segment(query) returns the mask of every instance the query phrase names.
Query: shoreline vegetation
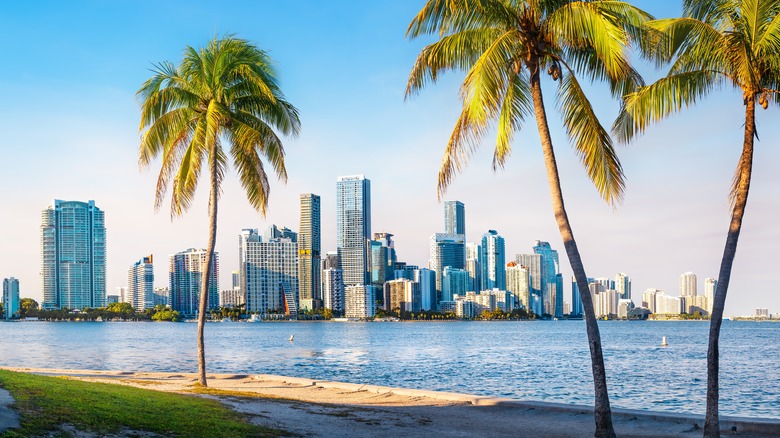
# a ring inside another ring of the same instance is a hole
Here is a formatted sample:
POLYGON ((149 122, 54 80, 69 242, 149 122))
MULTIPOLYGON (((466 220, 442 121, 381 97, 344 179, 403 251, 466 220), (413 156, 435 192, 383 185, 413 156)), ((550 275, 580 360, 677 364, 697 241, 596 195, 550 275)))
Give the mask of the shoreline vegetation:
MULTIPOLYGON (((269 375, 209 374, 209 388, 198 386, 195 373, 166 373, 18 368, 0 367, 0 387, 9 391, 16 401, 10 407, 22 415, 21 429, 10 429, 0 434, 2 438, 29 436, 177 436, 333 436, 348 430, 352 436, 386 436, 407 432, 419 435, 444 436, 458 434, 485 436, 484 424, 491 424, 491 434, 513 436, 518 435, 545 437, 559 436, 584 437, 593 435, 592 407, 496 398, 491 397, 269 375)), ((685 437, 701 428, 704 416, 615 408, 613 412, 616 432, 621 436, 654 436, 685 437)), ((780 436, 780 419, 724 417, 721 424, 725 433, 735 427, 741 437, 780 436)))

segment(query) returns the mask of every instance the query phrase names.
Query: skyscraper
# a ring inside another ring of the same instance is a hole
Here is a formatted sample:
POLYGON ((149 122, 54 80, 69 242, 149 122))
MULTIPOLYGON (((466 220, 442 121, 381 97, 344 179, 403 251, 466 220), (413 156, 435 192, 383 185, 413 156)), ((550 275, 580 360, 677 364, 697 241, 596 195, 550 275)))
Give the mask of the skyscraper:
POLYGON ((374 233, 374 240, 371 241, 371 284, 374 285, 379 296, 375 297, 378 301, 383 301, 383 287, 384 283, 394 279, 394 267, 397 260, 393 239, 393 234, 382 232, 380 233, 374 233))
POLYGON ((3 279, 2 294, 3 314, 0 314, 0 318, 8 320, 12 318, 15 314, 19 312, 20 301, 19 292, 19 280, 13 277, 3 279))
POLYGON ((452 301, 455 294, 456 295, 465 296, 469 279, 469 275, 467 271, 460 269, 448 266, 444 268, 442 278, 442 294, 441 301, 452 301))
POLYGON ((299 301, 301 309, 310 309, 321 306, 322 299, 320 274, 321 270, 321 243, 320 220, 320 196, 313 194, 300 194, 300 227, 298 237, 299 301))
POLYGON ((370 248, 371 224, 370 181, 362 175, 354 176, 341 176, 337 178, 337 248, 345 285, 370 285, 370 248))
POLYGON ((104 212, 97 208, 92 200, 87 202, 54 200, 48 208, 42 211, 41 240, 43 303, 42 308, 47 309, 66 308, 77 309, 101 307, 105 306, 106 288, 106 236, 104 212))
POLYGON ((331 268, 327 268, 322 271, 323 287, 323 303, 324 307, 331 310, 335 316, 342 316, 344 312, 344 304, 345 294, 341 269, 331 268))
POLYGON ((144 257, 130 267, 128 271, 128 280, 126 292, 127 301, 137 312, 142 312, 148 308, 154 307, 154 283, 153 258, 150 254, 148 257, 144 257))
MULTIPOLYGON (((201 281, 205 273, 203 271, 205 262, 207 258, 207 250, 191 248, 170 256, 169 261, 169 276, 170 281, 169 294, 169 304, 171 308, 187 316, 198 315, 201 290, 201 281)), ((218 282, 219 274, 219 254, 215 252, 212 260, 209 278, 207 284, 208 301, 207 310, 216 308, 219 303, 219 286, 218 282)))
POLYGON ((542 273, 542 289, 543 313, 558 317, 563 315, 563 301, 562 278, 559 280, 558 274, 560 274, 558 252, 552 249, 548 242, 537 240, 533 249, 535 253, 542 256, 541 275, 542 273))
POLYGON ((293 320, 297 316, 299 287, 298 274, 299 270, 298 261, 298 244, 290 237, 282 237, 272 238, 267 241, 261 237, 256 229, 244 229, 241 234, 239 240, 239 261, 240 281, 242 292, 245 296, 246 310, 250 313, 286 312, 293 320))
POLYGON ((444 201, 444 210, 445 234, 460 234, 465 236, 465 210, 463 202, 452 200, 450 201, 444 201))
POLYGON ((469 273, 470 279, 469 277, 468 291, 478 292, 481 286, 481 253, 479 244, 473 243, 466 243, 466 263, 465 268, 469 273))
POLYGON ((517 264, 516 262, 511 262, 507 264, 506 269, 507 282, 506 289, 515 296, 515 302, 519 304, 527 310, 531 310, 530 281, 529 272, 527 268, 517 264))
POLYGON ((429 249, 430 251, 429 268, 435 272, 437 297, 434 305, 434 309, 438 305, 438 301, 442 301, 442 293, 443 289, 442 278, 445 268, 450 267, 460 269, 465 269, 465 236, 461 234, 455 234, 435 233, 430 238, 429 249))
POLYGON ((697 296, 697 278, 695 274, 691 272, 686 272, 680 276, 680 297, 691 296, 697 296))
POLYGON ((530 310, 536 314, 541 316, 544 312, 543 303, 543 289, 545 285, 543 274, 543 260, 541 254, 516 254, 516 263, 528 269, 530 284, 530 310))
POLYGON ((495 289, 506 290, 505 261, 505 248, 504 239, 494 230, 490 230, 482 236, 481 251, 482 268, 481 277, 481 291, 495 289))
POLYGON ((344 315, 348 318, 369 318, 374 316, 376 311, 375 300, 376 293, 372 285, 352 285, 345 288, 345 305, 344 315))
POLYGON ((631 300, 631 279, 627 274, 623 273, 617 273, 614 282, 615 286, 615 290, 620 294, 620 299, 626 299, 631 300))
POLYGON ((714 298, 715 292, 717 285, 717 280, 710 278, 706 278, 704 282, 704 286, 706 301, 706 309, 708 314, 712 314, 712 311, 714 303, 714 298))

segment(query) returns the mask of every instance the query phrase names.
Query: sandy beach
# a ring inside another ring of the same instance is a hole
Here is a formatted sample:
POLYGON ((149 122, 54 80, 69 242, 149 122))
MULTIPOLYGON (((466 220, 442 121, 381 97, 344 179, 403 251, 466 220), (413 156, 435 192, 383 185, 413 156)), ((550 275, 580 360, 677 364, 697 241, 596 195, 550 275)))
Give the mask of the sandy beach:
MULTIPOLYGON (((594 432, 592 407, 525 401, 462 394, 355 384, 270 375, 247 375, 209 374, 211 393, 201 396, 217 398, 234 410, 247 414, 253 423, 286 430, 299 436, 314 437, 388 436, 393 435, 467 437, 517 436, 540 437, 592 437, 594 432)), ((619 409, 612 409, 617 436, 640 437, 691 437, 700 435, 704 416, 619 409)), ((195 374, 75 370, 2 367, 7 370, 134 386, 153 390, 192 394, 195 374)), ((780 420, 722 417, 721 426, 725 434, 746 437, 780 436, 780 420)))

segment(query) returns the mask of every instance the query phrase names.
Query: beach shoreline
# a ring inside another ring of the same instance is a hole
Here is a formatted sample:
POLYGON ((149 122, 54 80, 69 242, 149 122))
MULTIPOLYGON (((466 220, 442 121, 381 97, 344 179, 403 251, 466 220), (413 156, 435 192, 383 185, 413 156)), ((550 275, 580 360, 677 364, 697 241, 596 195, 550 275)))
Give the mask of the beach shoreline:
MULTIPOLYGON (((556 436, 579 437, 594 436, 593 406, 573 405, 492 397, 458 393, 411 389, 262 374, 209 374, 209 390, 203 390, 196 387, 196 373, 182 373, 76 370, 15 367, 0 367, 5 370, 133 386, 151 390, 197 394, 218 399, 233 409, 247 415, 254 423, 287 430, 301 436, 378 436, 401 432, 415 436, 493 436, 503 434, 527 436, 556 436)), ((618 436, 651 436, 688 437, 698 435, 703 427, 703 415, 697 415, 613 408, 613 418, 618 436)), ((735 426, 738 436, 755 437, 780 436, 780 419, 737 417, 721 417, 721 429, 730 435, 735 426)))

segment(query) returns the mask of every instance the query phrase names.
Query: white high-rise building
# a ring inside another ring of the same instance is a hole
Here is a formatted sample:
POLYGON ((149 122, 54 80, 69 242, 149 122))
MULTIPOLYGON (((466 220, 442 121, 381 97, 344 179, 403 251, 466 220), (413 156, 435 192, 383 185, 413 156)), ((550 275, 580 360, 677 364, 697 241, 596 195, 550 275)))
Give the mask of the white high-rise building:
POLYGON ((696 296, 697 294, 697 278, 695 274, 691 272, 686 272, 680 276, 680 290, 679 297, 696 296))
POLYGON ((76 309, 104 307, 106 296, 106 233, 104 212, 97 207, 94 201, 85 202, 54 200, 48 208, 42 212, 41 237, 41 273, 43 293, 42 308, 47 309, 63 308, 76 309))
POLYGON ((370 194, 370 182, 363 174, 354 176, 341 176, 337 178, 337 191, 336 195, 337 203, 337 248, 345 285, 371 285, 370 272, 371 209, 370 194))
POLYGON ((476 243, 466 243, 466 263, 465 268, 469 273, 470 278, 469 280, 468 291, 478 292, 481 285, 481 252, 480 245, 476 243))
POLYGON ((2 294, 3 313, 0 317, 7 320, 11 319, 16 314, 19 312, 20 303, 19 282, 17 278, 11 277, 3 279, 2 294))
POLYGON ((126 298, 128 303, 138 312, 142 312, 149 308, 154 307, 154 283, 153 258, 151 254, 147 257, 144 257, 130 267, 128 271, 128 283, 126 291, 126 298))
POLYGON ((706 302, 706 307, 707 313, 711 315, 713 310, 715 293, 717 286, 717 280, 710 278, 706 278, 704 282, 704 287, 706 302))
MULTIPOLYGON (((186 316, 193 316, 198 314, 202 280, 207 257, 207 250, 191 248, 170 256, 169 263, 170 286, 169 291, 169 304, 172 309, 186 316)), ((215 309, 218 305, 219 295, 219 255, 215 252, 209 269, 210 273, 207 284, 207 310, 215 309)))
POLYGON ((538 315, 542 315, 544 310, 543 305, 543 259, 541 254, 516 254, 516 264, 528 268, 530 284, 530 310, 538 315))
POLYGON ((642 307, 646 308, 652 313, 657 313, 656 298, 659 294, 665 293, 662 290, 653 288, 649 288, 644 291, 642 297, 642 307))
POLYGON ((322 271, 323 306, 328 309, 332 310, 334 314, 339 316, 343 315, 345 295, 342 272, 340 269, 328 268, 322 271))
POLYGON ((620 294, 621 299, 632 300, 631 291, 631 279, 627 274, 623 273, 618 273, 615 277, 614 284, 614 289, 620 294))
POLYGON ((388 281, 384 285, 384 294, 385 310, 393 310, 398 309, 402 312, 416 312, 420 311, 421 298, 420 283, 405 278, 388 281))
POLYGON ((375 288, 370 285, 351 285, 345 287, 345 309, 344 316, 348 318, 370 318, 375 316, 376 309, 375 306, 375 288))
POLYGON ((514 262, 508 263, 506 268, 507 284, 507 290, 511 292, 515 297, 516 302, 526 310, 530 310, 530 278, 528 269, 514 262))
POLYGON ((251 313, 258 313, 263 314, 271 312, 284 313, 295 319, 298 307, 297 299, 299 290, 298 275, 298 246, 295 233, 287 233, 288 237, 269 238, 267 242, 259 234, 257 229, 243 229, 239 239, 239 261, 240 285, 246 300, 246 312, 251 313))

